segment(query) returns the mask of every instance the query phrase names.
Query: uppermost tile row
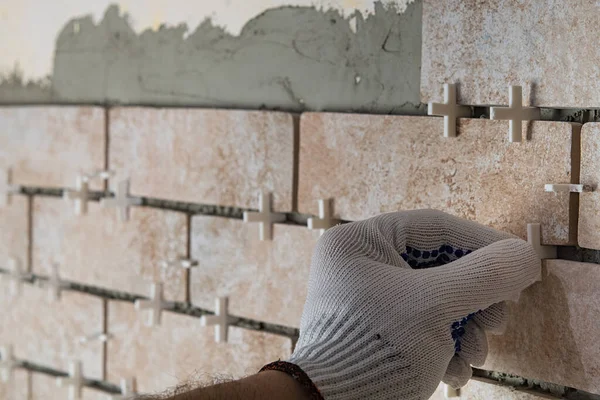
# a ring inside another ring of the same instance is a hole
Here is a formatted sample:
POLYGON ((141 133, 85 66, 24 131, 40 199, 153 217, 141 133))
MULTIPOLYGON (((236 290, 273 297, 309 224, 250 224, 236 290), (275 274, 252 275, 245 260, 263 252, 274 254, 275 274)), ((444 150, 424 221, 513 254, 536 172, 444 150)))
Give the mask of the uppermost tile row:
MULTIPOLYGON (((298 211, 309 214, 320 214, 318 199, 333 199, 333 218, 347 220, 362 219, 383 212, 432 207, 526 237, 527 222, 539 222, 542 226, 542 241, 546 244, 571 244, 576 242, 577 220, 576 203, 569 193, 546 193, 545 184, 579 184, 580 125, 561 122, 537 121, 522 125, 523 143, 510 143, 506 136, 508 122, 477 119, 461 119, 457 126, 459 137, 443 138, 443 119, 435 117, 420 117, 311 113, 302 115, 300 133, 294 115, 276 112, 193 109, 115 108, 106 113, 103 108, 85 107, 0 107, 0 169, 12 169, 12 184, 47 187, 72 188, 78 176, 100 170, 112 170, 116 176, 109 181, 113 192, 122 180, 129 179, 131 195, 171 200, 256 209, 258 193, 273 193, 272 210, 276 212, 298 211)), ((595 142, 596 130, 590 129, 584 144, 587 152, 599 154, 583 163, 582 176, 591 182, 581 182, 595 187, 595 174, 586 173, 586 169, 597 169, 600 149, 585 144, 595 142)), ((594 236, 588 247, 600 246, 600 237, 594 236)), ((91 189, 102 190, 102 183, 91 181, 91 189)), ((7 179, 3 175, 0 179, 0 194, 7 179)), ((600 224, 599 216, 592 221, 600 224)))

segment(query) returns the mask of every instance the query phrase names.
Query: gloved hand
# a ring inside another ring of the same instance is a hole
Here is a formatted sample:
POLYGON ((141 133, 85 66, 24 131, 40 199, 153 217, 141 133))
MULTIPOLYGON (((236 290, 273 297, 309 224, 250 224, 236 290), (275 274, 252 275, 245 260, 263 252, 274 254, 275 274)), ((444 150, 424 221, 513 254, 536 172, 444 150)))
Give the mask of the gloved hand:
POLYGON ((508 234, 437 211, 423 210, 385 214, 363 221, 338 226, 327 231, 318 242, 313 257, 306 302, 301 322, 299 341, 289 362, 297 365, 306 373, 326 400, 343 399, 429 399, 441 380, 455 387, 463 386, 471 376, 471 365, 482 365, 487 354, 485 330, 500 331, 506 319, 505 300, 517 300, 520 292, 541 277, 541 261, 531 245, 508 234))

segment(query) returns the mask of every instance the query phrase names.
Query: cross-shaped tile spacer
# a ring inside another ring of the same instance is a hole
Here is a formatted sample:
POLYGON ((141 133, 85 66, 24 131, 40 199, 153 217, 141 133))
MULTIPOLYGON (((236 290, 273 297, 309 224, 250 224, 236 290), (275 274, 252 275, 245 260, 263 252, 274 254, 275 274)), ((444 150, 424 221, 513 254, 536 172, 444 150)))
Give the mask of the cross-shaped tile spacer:
POLYGON ((199 265, 198 261, 193 259, 182 257, 175 260, 171 260, 162 262, 161 266, 164 268, 173 267, 180 267, 185 269, 189 269, 191 268, 199 265))
POLYGON ((428 115, 443 116, 444 118, 444 137, 456 137, 456 123, 458 118, 471 116, 471 111, 470 107, 457 105, 456 100, 456 84, 444 84, 444 103, 428 103, 428 115))
POLYGON ((51 273, 46 284, 50 289, 50 298, 52 301, 56 301, 60 299, 62 291, 69 288, 71 286, 66 282, 62 281, 60 277, 57 264, 52 264, 50 268, 51 268, 51 273))
POLYGON ((0 170, 0 207, 3 207, 9 205, 11 200, 11 195, 17 193, 21 190, 20 186, 12 184, 12 171, 9 169, 5 170, 0 170))
POLYGON ((125 400, 131 398, 128 397, 136 394, 135 380, 132 378, 126 379, 122 378, 120 382, 120 386, 121 392, 119 395, 111 395, 107 398, 110 400, 125 400))
POLYGON ((321 235, 328 229, 340 223, 340 221, 334 218, 332 214, 332 203, 331 199, 321 199, 318 201, 319 207, 319 218, 314 217, 308 218, 307 225, 309 229, 319 229, 321 234, 321 235))
POLYGON ((149 316, 146 322, 146 326, 156 326, 160 325, 161 321, 162 311, 164 310, 168 303, 163 300, 163 285, 160 283, 153 283, 151 286, 151 292, 149 300, 141 300, 139 299, 135 301, 135 308, 138 310, 149 310, 149 316))
POLYGON ((56 379, 56 385, 59 387, 69 387, 69 400, 78 400, 82 399, 83 388, 85 385, 85 380, 82 373, 82 363, 78 361, 72 361, 69 366, 69 377, 60 377, 56 379))
POLYGON ((22 287, 23 279, 31 279, 31 274, 24 272, 21 265, 20 260, 10 257, 8 263, 10 271, 8 275, 9 279, 11 279, 11 292, 13 296, 17 296, 20 292, 22 287))
POLYGON ((541 225, 538 223, 528 223, 527 226, 527 237, 528 243, 532 245, 538 254, 541 259, 557 259, 557 246, 543 245, 541 243, 541 225))
POLYGON ((90 199, 89 181, 85 177, 79 176, 76 182, 76 190, 65 190, 63 196, 64 199, 70 201, 74 201, 75 209, 75 215, 85 215, 88 210, 88 203, 90 199))
POLYGON ((103 332, 99 332, 91 335, 79 337, 78 342, 81 344, 86 344, 90 342, 97 341, 102 343, 106 343, 108 340, 112 338, 112 335, 103 332))
POLYGON ((221 297, 216 299, 215 303, 215 315, 209 316, 202 316, 200 321, 201 326, 210 326, 214 325, 215 333, 215 341, 218 343, 226 343, 228 339, 228 328, 231 322, 228 312, 228 297, 221 297))
POLYGON ((14 370, 22 365, 22 362, 18 360, 14 357, 14 353, 13 346, 9 345, 10 346, 2 347, 0 349, 0 354, 1 358, 0 363, 0 375, 3 382, 7 382, 11 379, 14 370))
POLYGON ((491 107, 490 112, 490 118, 493 120, 509 120, 509 142, 522 142, 522 121, 540 120, 540 109, 535 107, 522 107, 522 90, 521 86, 510 86, 509 97, 509 107, 491 107))
POLYGON ((129 218, 129 208, 132 206, 138 206, 142 204, 141 198, 129 196, 129 180, 125 180, 118 183, 116 190, 114 198, 103 198, 101 201, 101 205, 106 208, 113 207, 118 208, 119 212, 119 217, 121 221, 127 221, 129 218))
POLYGON ((284 213, 275 213, 271 211, 272 207, 272 194, 265 192, 259 194, 259 212, 243 212, 243 221, 246 223, 252 223, 256 222, 260 223, 259 228, 259 238, 261 241, 268 240, 272 240, 272 229, 274 223, 285 221, 286 217, 284 213))
POLYGON ((544 188, 545 192, 551 192, 558 193, 562 192, 567 193, 577 193, 590 192, 594 190, 590 187, 582 184, 545 184, 544 188))

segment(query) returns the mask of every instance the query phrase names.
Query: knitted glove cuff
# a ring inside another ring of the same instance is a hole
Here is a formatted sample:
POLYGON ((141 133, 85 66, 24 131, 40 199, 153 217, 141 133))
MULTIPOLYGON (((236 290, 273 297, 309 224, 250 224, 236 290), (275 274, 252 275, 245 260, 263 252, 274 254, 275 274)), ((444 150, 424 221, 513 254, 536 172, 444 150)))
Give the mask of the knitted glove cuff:
POLYGON ((283 372, 289 375, 301 385, 310 400, 325 400, 316 386, 306 373, 297 365, 284 361, 277 361, 266 365, 258 373, 265 371, 278 371, 283 372))

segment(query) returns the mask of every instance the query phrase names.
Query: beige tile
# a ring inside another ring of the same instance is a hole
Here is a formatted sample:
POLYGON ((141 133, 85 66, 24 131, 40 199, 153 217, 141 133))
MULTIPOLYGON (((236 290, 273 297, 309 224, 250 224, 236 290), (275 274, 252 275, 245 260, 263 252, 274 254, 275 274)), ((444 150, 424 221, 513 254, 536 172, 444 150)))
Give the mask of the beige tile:
POLYGON ((96 341, 81 344, 79 338, 102 332, 104 313, 103 300, 93 296, 74 292, 63 292, 62 297, 59 301, 49 301, 48 291, 31 285, 25 285, 19 297, 11 297, 5 283, 0 283, 0 314, 4 317, 0 329, 0 344, 5 345, 13 345, 16 359, 23 359, 56 369, 67 371, 70 360, 77 359, 82 361, 85 375, 90 378, 101 379, 103 375, 103 345, 96 341))
POLYGON ((11 196, 11 203, 4 207, 0 207, 0 266, 3 268, 8 268, 8 259, 13 257, 19 260, 24 271, 28 268, 28 255, 29 237, 28 228, 29 212, 28 200, 26 196, 16 195, 11 196))
POLYGON ((0 399, 7 400, 30 400, 29 397, 30 375, 27 371, 23 370, 14 370, 12 378, 8 382, 4 382, 0 379, 0 399))
POLYGON ((115 182, 122 178, 131 178, 131 192, 136 195, 191 202, 250 208, 255 208, 257 195, 262 190, 273 192, 275 211, 290 211, 292 207, 294 125, 291 114, 273 112, 193 109, 119 108, 114 108, 110 114, 110 168, 119 174, 115 182))
POLYGON ((191 249, 192 257, 199 261, 199 265, 193 268, 191 274, 191 298, 194 305, 214 311, 215 297, 229 296, 229 310, 231 314, 289 326, 298 327, 305 300, 312 252, 319 236, 319 232, 309 230, 305 227, 279 224, 273 226, 273 241, 259 241, 258 224, 245 224, 240 220, 203 216, 195 216, 192 220, 192 238, 191 249))
POLYGON ((356 220, 391 211, 433 208, 504 230, 526 238, 526 222, 541 222, 543 241, 548 244, 565 244, 574 241, 576 218, 570 216, 569 194, 555 194, 543 192, 545 183, 571 183, 571 139, 579 136, 579 125, 555 122, 536 122, 532 124, 531 140, 520 143, 508 143, 508 122, 477 119, 463 119, 459 125, 457 138, 443 138, 443 121, 439 118, 321 113, 307 113, 301 117, 299 184, 299 211, 307 213, 318 214, 317 198, 334 198, 334 215, 343 219, 356 220))
POLYGON ((508 85, 515 84, 523 86, 526 103, 547 107, 597 107, 600 97, 597 83, 580 77, 598 76, 597 66, 600 62, 600 50, 594 45, 598 32, 597 16, 600 9, 598 3, 591 1, 570 2, 568 9, 553 7, 544 1, 515 2, 510 0, 479 1, 425 0, 423 4, 423 21, 421 87, 422 102, 442 100, 442 83, 460 83, 459 101, 464 104, 508 104, 508 85), (573 48, 578 48, 578 57, 573 54, 573 48))
MULTIPOLYGON (((31 376, 31 391, 32 395, 30 400, 61 400, 69 398, 69 391, 68 387, 58 387, 56 384, 56 378, 51 376, 37 373, 33 373, 31 376)), ((82 391, 82 400, 108 400, 110 399, 107 394, 98 390, 86 387, 82 391)))
POLYGON ((591 187, 596 191, 580 193, 578 236, 578 244, 582 247, 596 249, 600 249, 600 213, 598 212, 600 205, 600 193, 599 189, 600 179, 600 123, 588 123, 583 125, 581 136, 581 171, 580 182, 591 187))
POLYGON ((488 338, 490 348, 488 358, 483 368, 503 372, 507 372, 526 377, 564 385, 600 394, 600 348, 598 344, 600 340, 600 290, 597 283, 600 279, 600 265, 558 260, 547 260, 542 281, 537 283, 522 293, 519 304, 511 306, 511 317, 506 333, 501 336, 492 336, 488 338))
MULTIPOLYGON (((456 397, 455 399, 459 400, 539 400, 552 398, 555 399, 557 398, 541 394, 535 394, 530 391, 518 391, 506 386, 501 386, 494 384, 485 382, 480 382, 476 380, 470 380, 466 386, 460 389, 460 397, 456 397)), ((444 393, 444 387, 441 383, 434 394, 429 400, 446 400, 444 393)))
MULTIPOLYGON (((0 160, 0 170, 11 168, 13 175, 13 184, 47 187, 73 187, 79 174, 88 174, 105 167, 105 112, 103 108, 95 107, 0 107, 0 160)), ((93 181, 91 187, 95 189, 102 189, 101 183, 93 181)))
POLYGON ((150 283, 156 280, 164 283, 166 299, 184 301, 186 292, 186 273, 181 267, 161 265, 165 261, 174 260, 181 256, 185 256, 187 251, 187 217, 184 213, 141 207, 131 207, 129 221, 121 222, 115 209, 104 209, 97 203, 89 203, 88 215, 74 216, 71 207, 61 199, 37 197, 34 201, 33 226, 33 269, 37 274, 48 275, 48 265, 53 262, 58 263, 61 278, 86 284, 142 295, 149 295, 150 283))
POLYGON ((131 303, 110 301, 108 314, 109 332, 114 336, 108 343, 107 366, 108 380, 116 384, 124 376, 135 376, 139 392, 148 392, 161 391, 188 379, 197 380, 207 383, 218 377, 237 378, 255 373, 265 364, 278 359, 289 357, 291 348, 291 341, 287 338, 233 327, 229 327, 229 343, 214 343, 214 327, 200 327, 199 318, 167 312, 163 313, 161 325, 156 327, 146 327, 143 323, 143 319, 131 303))

